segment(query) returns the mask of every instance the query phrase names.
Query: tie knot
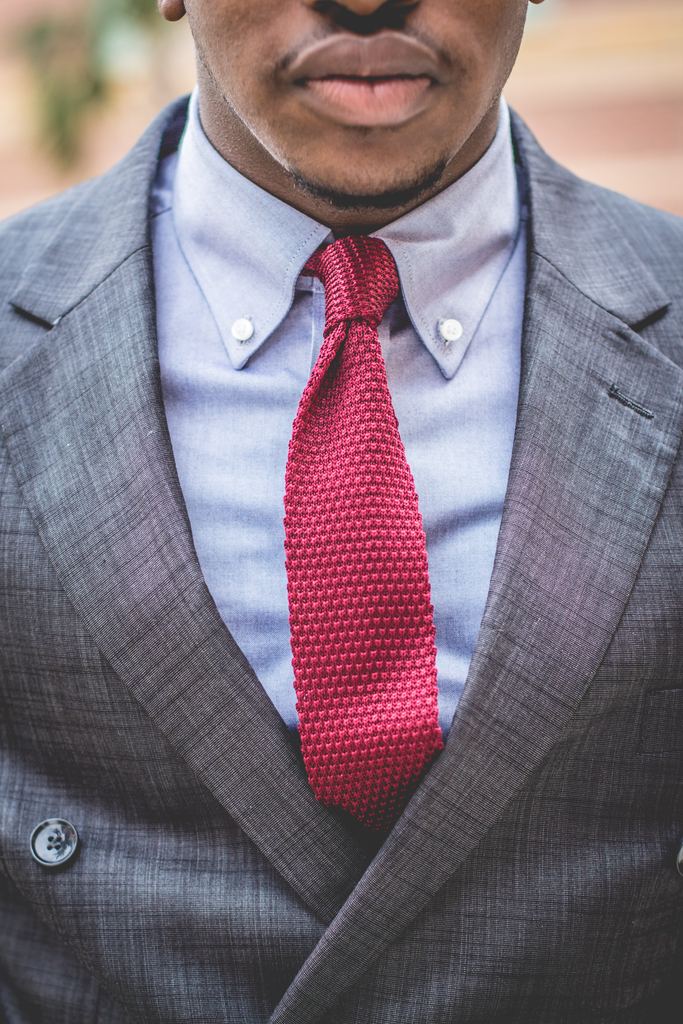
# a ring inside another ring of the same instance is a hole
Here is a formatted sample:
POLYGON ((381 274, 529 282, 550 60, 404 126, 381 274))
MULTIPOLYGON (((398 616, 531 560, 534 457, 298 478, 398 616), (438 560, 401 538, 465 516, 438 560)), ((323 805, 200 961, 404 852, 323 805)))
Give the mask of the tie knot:
POLYGON ((307 262, 304 270, 320 278, 324 286, 326 303, 326 329, 344 320, 365 320, 374 326, 378 326, 390 304, 397 296, 399 289, 399 277, 394 259, 385 243, 379 239, 367 236, 348 236, 339 239, 322 250, 313 254, 307 262))

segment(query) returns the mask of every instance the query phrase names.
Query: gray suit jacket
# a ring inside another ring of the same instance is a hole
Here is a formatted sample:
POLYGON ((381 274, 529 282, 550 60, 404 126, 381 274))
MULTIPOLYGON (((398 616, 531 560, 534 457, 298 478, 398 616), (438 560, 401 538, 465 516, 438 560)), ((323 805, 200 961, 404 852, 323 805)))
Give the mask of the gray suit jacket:
POLYGON ((393 830, 377 850, 314 800, 295 745, 211 601, 195 555, 161 404, 147 198, 160 151, 175 144, 185 109, 181 103, 162 114, 128 157, 108 174, 10 221, 0 237, 0 709, 0 895, 0 1017, 9 1024, 120 1024, 126 1022, 270 1024, 447 1024, 656 1022, 677 1019, 668 1001, 680 993, 682 883, 675 866, 682 828, 683 677, 681 667, 683 348, 683 227, 680 221, 580 181, 552 161, 515 117, 515 144, 530 181, 531 227, 520 405, 511 471, 490 594, 468 680, 447 744, 393 830), (29 836, 38 821, 64 817, 80 830, 80 853, 59 871, 43 869, 29 854, 29 836))

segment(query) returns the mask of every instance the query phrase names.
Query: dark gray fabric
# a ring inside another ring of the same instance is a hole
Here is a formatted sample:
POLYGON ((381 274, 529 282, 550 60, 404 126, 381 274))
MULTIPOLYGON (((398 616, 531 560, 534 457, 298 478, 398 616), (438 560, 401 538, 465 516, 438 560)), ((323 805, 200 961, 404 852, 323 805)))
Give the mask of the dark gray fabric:
POLYGON ((177 480, 160 398, 147 203, 160 148, 173 145, 185 114, 181 103, 163 114, 125 161, 106 176, 8 222, 1 237, 0 446, 1 815, 0 1017, 12 1024, 31 1022, 267 1022, 274 1024, 436 1022, 648 1022, 678 1019, 670 1004, 680 996, 682 880, 674 868, 682 823, 681 498, 683 228, 680 221, 581 182, 548 159, 516 117, 514 141, 530 182, 530 251, 520 404, 512 467, 491 587, 475 655, 446 747, 380 849, 312 799, 297 750, 247 662, 222 624, 201 577, 177 480), (31 860, 28 843, 33 826, 49 816, 69 819, 83 837, 79 856, 59 871, 47 871, 31 860))

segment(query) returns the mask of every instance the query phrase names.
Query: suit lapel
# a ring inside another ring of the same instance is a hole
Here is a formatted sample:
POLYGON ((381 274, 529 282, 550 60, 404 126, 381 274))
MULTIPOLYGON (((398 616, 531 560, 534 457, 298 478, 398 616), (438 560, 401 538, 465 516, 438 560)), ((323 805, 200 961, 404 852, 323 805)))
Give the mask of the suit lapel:
POLYGON ((156 348, 151 256, 146 224, 147 193, 162 140, 164 120, 94 199, 82 199, 93 211, 73 220, 88 235, 60 260, 60 234, 15 292, 14 304, 46 324, 54 324, 33 349, 0 376, 3 431, 17 477, 44 544, 70 598, 109 663, 193 770, 308 906, 325 921, 334 915, 366 866, 367 858, 333 816, 314 800, 299 758, 280 718, 220 618, 201 575, 178 482, 162 406, 156 348), (121 207, 122 176, 127 189, 128 215, 121 207), (112 237, 105 258, 95 240, 112 237), (52 290, 49 267, 60 268, 52 290), (82 258, 90 250, 98 266, 82 258))
POLYGON ((488 601, 468 679, 443 755, 429 772, 389 838, 275 1010, 269 1024, 314 1024, 355 983, 429 902, 474 849, 558 741, 605 654, 631 590, 666 487, 683 426, 683 374, 628 326, 662 313, 667 300, 638 258, 591 201, 588 190, 550 162, 516 121, 517 143, 531 180, 532 231, 518 419, 511 470, 488 601))

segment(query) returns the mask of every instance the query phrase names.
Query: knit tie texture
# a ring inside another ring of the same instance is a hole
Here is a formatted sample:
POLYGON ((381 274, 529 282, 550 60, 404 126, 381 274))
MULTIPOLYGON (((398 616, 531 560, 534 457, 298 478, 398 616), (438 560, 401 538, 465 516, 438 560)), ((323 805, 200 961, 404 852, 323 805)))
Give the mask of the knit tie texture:
POLYGON ((285 545, 294 675, 302 753, 310 785, 319 802, 344 809, 370 829, 384 829, 392 824, 427 764, 444 745, 438 722, 435 633, 429 587, 426 543, 415 487, 393 410, 377 328, 399 289, 398 272, 391 253, 381 240, 363 236, 343 237, 311 257, 304 270, 322 279, 325 289, 326 311, 323 345, 299 404, 290 443, 285 485, 285 545))

